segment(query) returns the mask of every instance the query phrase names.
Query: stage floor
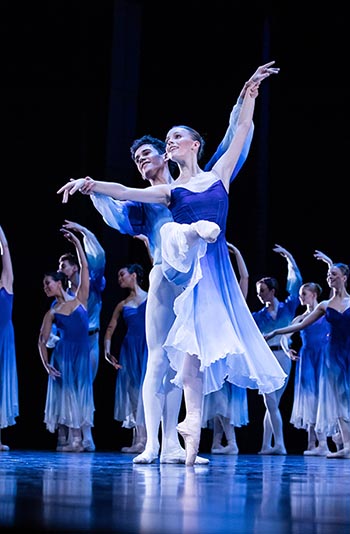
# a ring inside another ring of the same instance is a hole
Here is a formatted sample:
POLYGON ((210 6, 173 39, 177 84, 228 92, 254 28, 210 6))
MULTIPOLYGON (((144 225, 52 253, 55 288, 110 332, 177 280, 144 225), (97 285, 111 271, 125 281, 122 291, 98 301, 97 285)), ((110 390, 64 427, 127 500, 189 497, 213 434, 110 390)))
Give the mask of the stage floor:
POLYGON ((202 455, 210 459, 209 466, 191 466, 162 464, 139 465, 131 463, 133 456, 115 452, 75 453, 59 453, 52 451, 18 451, 0 452, 0 532, 30 531, 35 532, 69 533, 192 534, 244 534, 248 533, 265 534, 346 534, 350 534, 350 460, 292 455, 280 456, 241 455, 235 456, 202 455))

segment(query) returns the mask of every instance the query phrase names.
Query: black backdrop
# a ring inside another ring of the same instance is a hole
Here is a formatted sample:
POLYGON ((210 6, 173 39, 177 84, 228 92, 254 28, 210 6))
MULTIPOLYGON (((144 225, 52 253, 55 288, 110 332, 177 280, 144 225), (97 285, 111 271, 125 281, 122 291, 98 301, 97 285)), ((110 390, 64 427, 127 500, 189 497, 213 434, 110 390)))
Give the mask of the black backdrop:
MULTIPOLYGON (((116 271, 128 261, 139 261, 148 269, 149 263, 142 244, 107 227, 86 197, 75 196, 64 206, 55 191, 69 178, 90 175, 96 178, 116 179, 130 185, 141 184, 128 154, 132 139, 147 132, 162 138, 173 124, 188 123, 205 135, 207 158, 213 153, 226 128, 229 114, 242 85, 259 64, 275 59, 282 72, 262 85, 255 115, 255 133, 249 157, 232 188, 227 238, 241 248, 250 272, 249 304, 252 310, 261 306, 255 295, 255 280, 262 275, 277 275, 283 289, 286 272, 285 260, 271 251, 276 242, 293 252, 305 280, 319 281, 326 291, 325 266, 313 259, 313 250, 321 249, 338 261, 348 261, 346 242, 348 188, 345 161, 349 144, 347 121, 347 16, 333 5, 321 9, 317 3, 227 2, 178 1, 174 3, 130 0, 23 2, 11 0, 0 3, 2 51, 1 70, 2 181, 0 221, 9 239, 15 274, 14 322, 16 335, 21 414, 15 426, 6 430, 6 442, 13 448, 30 447, 55 448, 56 438, 44 428, 43 417, 47 378, 38 355, 37 339, 42 317, 49 304, 42 290, 43 271, 57 267, 57 257, 68 248, 58 231, 65 218, 79 222, 94 231, 106 250, 107 262, 102 331, 122 293, 116 283, 116 271)), ((116 449, 128 443, 131 435, 113 420, 115 373, 101 357, 100 367, 95 384, 95 438, 98 449, 116 449)), ((263 407, 261 397, 250 391, 250 426, 236 431, 241 452, 256 452, 260 446, 263 407)), ((307 437, 288 423, 293 395, 293 374, 282 402, 288 451, 302 451, 307 437)), ((204 431, 203 450, 210 436, 204 431)))

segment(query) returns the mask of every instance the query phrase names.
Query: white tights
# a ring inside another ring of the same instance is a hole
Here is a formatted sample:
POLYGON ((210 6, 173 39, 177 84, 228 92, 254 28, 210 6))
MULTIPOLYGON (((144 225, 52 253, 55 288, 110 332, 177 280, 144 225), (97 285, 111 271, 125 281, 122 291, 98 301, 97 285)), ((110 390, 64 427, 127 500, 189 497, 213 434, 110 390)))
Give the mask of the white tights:
POLYGON ((142 390, 145 419, 145 423, 147 431, 146 449, 157 455, 159 450, 159 426, 162 421, 162 452, 166 453, 180 447, 177 430, 176 429, 182 398, 182 390, 176 386, 170 383, 170 379, 176 374, 169 367, 169 362, 166 355, 163 354, 163 348, 158 351, 162 353, 160 358, 153 358, 148 362, 142 390))
POLYGON ((199 370, 200 366, 200 360, 195 356, 187 354, 185 355, 182 374, 183 376, 183 383, 184 395, 186 410, 186 419, 189 414, 200 414, 201 412, 203 396, 203 373, 199 370))
POLYGON ((274 353, 281 366, 287 375, 288 375, 284 384, 281 388, 270 393, 263 395, 266 408, 266 410, 263 422, 263 438, 261 452, 265 452, 272 448, 272 436, 274 440, 274 444, 273 448, 281 451, 285 451, 285 448, 283 432, 283 422, 279 406, 281 398, 287 386, 291 367, 291 361, 285 353, 281 350, 274 352, 274 353))
POLYGON ((146 331, 148 350, 148 361, 142 391, 147 438, 144 456, 149 461, 159 454, 159 428, 162 423, 162 454, 171 454, 182 449, 176 428, 182 400, 182 390, 171 382, 175 375, 175 371, 171 369, 166 351, 162 348, 174 318, 173 304, 176 297, 182 289, 167 281, 163 275, 161 265, 155 265, 151 271, 146 311, 146 331))

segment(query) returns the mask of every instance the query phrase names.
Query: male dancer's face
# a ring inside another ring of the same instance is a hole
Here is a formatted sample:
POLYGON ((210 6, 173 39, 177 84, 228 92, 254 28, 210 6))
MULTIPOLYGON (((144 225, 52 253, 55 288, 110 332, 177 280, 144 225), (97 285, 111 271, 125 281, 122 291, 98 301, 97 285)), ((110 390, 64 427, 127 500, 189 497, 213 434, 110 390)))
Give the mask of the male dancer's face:
POLYGON ((155 180, 158 175, 163 172, 164 169, 167 165, 163 154, 159 154, 155 147, 150 144, 146 144, 141 146, 137 149, 135 153, 134 160, 138 170, 140 173, 143 180, 147 180, 151 182, 155 180))

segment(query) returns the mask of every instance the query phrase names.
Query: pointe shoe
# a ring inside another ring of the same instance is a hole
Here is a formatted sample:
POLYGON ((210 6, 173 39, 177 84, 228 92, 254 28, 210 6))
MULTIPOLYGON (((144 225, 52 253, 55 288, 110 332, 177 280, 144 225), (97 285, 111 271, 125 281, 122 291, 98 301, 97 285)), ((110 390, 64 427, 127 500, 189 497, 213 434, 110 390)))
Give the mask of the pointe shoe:
POLYGON ((6 445, 2 444, 0 444, 0 452, 2 452, 9 451, 10 449, 10 447, 6 445))
POLYGON ((192 227, 202 239, 209 243, 214 243, 217 239, 217 238, 221 231, 220 227, 216 223, 204 220, 201 220, 191 224, 192 227))
POLYGON ((304 451, 304 456, 328 456, 326 455, 330 452, 328 448, 329 447, 324 446, 318 446, 314 448, 309 450, 304 451))
MULTIPOLYGON (((173 451, 169 452, 162 452, 160 458, 160 464, 185 464, 186 460, 186 451, 183 449, 173 451)), ((197 465, 206 465, 209 463, 209 459, 197 455, 194 464, 197 465)))
POLYGON ((199 448, 200 436, 200 430, 197 432, 193 430, 193 426, 190 426, 186 420, 178 424, 176 428, 179 433, 183 438, 185 443, 186 452, 186 456, 185 465, 189 466, 193 466, 195 462, 199 448))
POLYGON ((211 451, 212 454, 231 455, 234 455, 239 453, 238 447, 236 443, 231 443, 224 447, 222 446, 217 447, 219 448, 212 448, 211 451))
POLYGON ((133 463, 138 464, 150 464, 154 462, 158 457, 158 451, 154 451, 145 449, 142 453, 137 456, 133 458, 133 463))
POLYGON ((143 443, 136 443, 136 444, 129 447, 122 447, 121 452, 124 453, 142 453, 145 449, 145 444, 143 443))
POLYGON ((334 453, 330 452, 326 455, 326 458, 342 459, 350 459, 350 449, 346 447, 346 448, 341 449, 334 453))

